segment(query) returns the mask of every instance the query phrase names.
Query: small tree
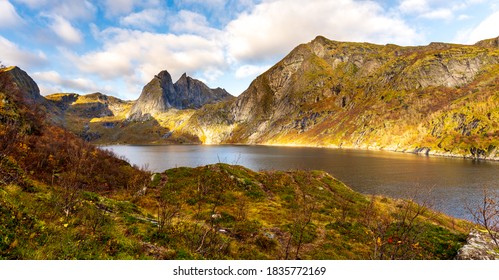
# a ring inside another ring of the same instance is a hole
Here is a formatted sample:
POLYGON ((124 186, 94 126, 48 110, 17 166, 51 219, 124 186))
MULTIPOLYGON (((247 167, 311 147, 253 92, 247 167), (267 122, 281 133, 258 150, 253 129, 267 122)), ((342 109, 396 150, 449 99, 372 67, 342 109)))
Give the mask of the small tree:
POLYGON ((158 200, 158 229, 160 232, 164 232, 167 230, 174 230, 172 223, 174 217, 180 213, 183 203, 184 203, 179 194, 181 192, 172 184, 167 182, 161 191, 160 196, 158 200))
POLYGON ((481 226, 485 229, 492 240, 499 249, 499 192, 495 191, 491 191, 487 189, 484 189, 482 198, 479 205, 475 208, 468 205, 467 208, 470 213, 477 224, 481 226))
POLYGON ((412 259, 416 258, 420 250, 419 242, 422 234, 425 230, 425 226, 421 219, 425 215, 430 219, 428 209, 431 205, 431 189, 426 189, 418 185, 414 194, 408 195, 409 199, 399 200, 395 209, 389 213, 380 208, 376 196, 372 196, 369 203, 364 211, 364 222, 371 232, 373 240, 373 250, 372 259, 412 259))
POLYGON ((0 63, 0 69, 3 69, 7 67, 2 63, 2 62, 1 60, 0 63))
POLYGON ((300 252, 304 244, 310 242, 310 239, 313 239, 313 230, 308 230, 313 227, 313 215, 317 206, 314 199, 307 188, 309 186, 313 186, 313 179, 310 172, 307 172, 303 181, 304 187, 295 190, 295 199, 291 201, 289 207, 290 207, 291 223, 289 226, 288 239, 285 248, 284 259, 292 258, 292 247, 294 244, 294 259, 300 259, 300 252))

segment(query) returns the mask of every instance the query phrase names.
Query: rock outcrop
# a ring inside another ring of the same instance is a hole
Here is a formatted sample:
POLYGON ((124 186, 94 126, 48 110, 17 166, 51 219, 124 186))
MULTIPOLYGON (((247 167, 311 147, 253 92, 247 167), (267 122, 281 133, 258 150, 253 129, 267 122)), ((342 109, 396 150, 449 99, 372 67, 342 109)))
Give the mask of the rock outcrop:
POLYGON ((458 252, 456 259, 461 260, 499 260, 499 249, 486 234, 475 230, 474 230, 468 235, 467 242, 458 252))
POLYGON ((99 92, 83 95, 72 93, 57 93, 46 96, 46 98, 56 105, 59 108, 67 115, 71 117, 76 117, 89 119, 116 116, 125 112, 127 106, 131 103, 118 98, 106 95, 99 92))
POLYGON ((223 89, 219 88, 215 89, 211 89, 200 81, 189 77, 185 74, 174 84, 170 75, 167 71, 162 71, 157 75, 144 87, 140 96, 132 108, 128 116, 128 120, 138 120, 147 119, 152 115, 164 112, 171 108, 180 109, 198 109, 204 105, 219 102, 233 97, 223 89))

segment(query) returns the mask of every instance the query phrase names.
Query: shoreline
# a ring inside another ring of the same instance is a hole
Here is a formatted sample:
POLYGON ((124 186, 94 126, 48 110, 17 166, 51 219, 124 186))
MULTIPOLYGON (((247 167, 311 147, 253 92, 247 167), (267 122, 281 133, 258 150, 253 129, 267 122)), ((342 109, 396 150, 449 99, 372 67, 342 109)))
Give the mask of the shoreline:
POLYGON ((196 146, 259 146, 286 147, 316 148, 318 148, 345 150, 368 151, 380 151, 404 154, 412 154, 421 156, 446 158, 471 160, 476 161, 499 162, 499 156, 491 157, 475 157, 468 155, 446 153, 435 151, 425 147, 421 148, 415 148, 414 150, 406 149, 387 148, 377 147, 368 147, 370 146, 363 147, 336 145, 317 145, 293 144, 253 143, 221 143, 215 144, 193 143, 118 143, 100 143, 96 144, 90 143, 98 147, 107 146, 113 146, 117 145, 122 146, 171 146, 175 145, 196 146), (422 151, 417 152, 418 149, 422 151))

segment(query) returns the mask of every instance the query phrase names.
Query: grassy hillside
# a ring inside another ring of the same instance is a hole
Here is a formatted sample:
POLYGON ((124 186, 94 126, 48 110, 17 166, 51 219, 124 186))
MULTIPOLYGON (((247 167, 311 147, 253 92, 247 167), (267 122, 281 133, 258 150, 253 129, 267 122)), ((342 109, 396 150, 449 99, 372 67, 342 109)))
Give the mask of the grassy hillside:
POLYGON ((0 191, 0 231, 3 237, 0 243, 0 258, 11 259, 452 259, 466 238, 467 223, 444 216, 407 200, 395 200, 379 197, 369 197, 356 193, 326 173, 317 171, 275 172, 254 172, 242 167, 219 164, 205 167, 172 169, 156 175, 148 188, 139 193, 120 190, 109 192, 80 190, 68 196, 68 190, 61 186, 34 182, 29 190, 15 184, 2 185, 0 191), (72 202, 69 208, 63 208, 68 200, 72 202))

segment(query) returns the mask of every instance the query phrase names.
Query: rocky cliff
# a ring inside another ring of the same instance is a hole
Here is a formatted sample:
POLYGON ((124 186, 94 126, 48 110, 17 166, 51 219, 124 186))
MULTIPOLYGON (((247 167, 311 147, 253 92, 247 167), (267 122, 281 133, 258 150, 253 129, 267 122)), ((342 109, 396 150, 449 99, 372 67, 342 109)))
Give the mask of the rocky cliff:
POLYGON ((367 148, 466 156, 485 158, 497 158, 497 148, 499 144, 499 56, 498 39, 485 40, 473 45, 462 45, 435 43, 420 47, 407 47, 361 43, 335 42, 319 36, 309 43, 298 46, 281 61, 253 81, 247 90, 236 99, 216 108, 206 107, 194 114, 190 121, 191 127, 209 143, 287 144, 317 146, 367 148))
POLYGON ((162 71, 157 75, 144 87, 140 96, 132 108, 128 116, 128 120, 139 120, 146 119, 155 114, 162 113, 171 108, 180 109, 198 109, 204 105, 230 99, 232 96, 223 89, 219 88, 215 89, 211 89, 200 81, 183 74, 179 80, 174 84, 170 75, 167 71, 162 71))

